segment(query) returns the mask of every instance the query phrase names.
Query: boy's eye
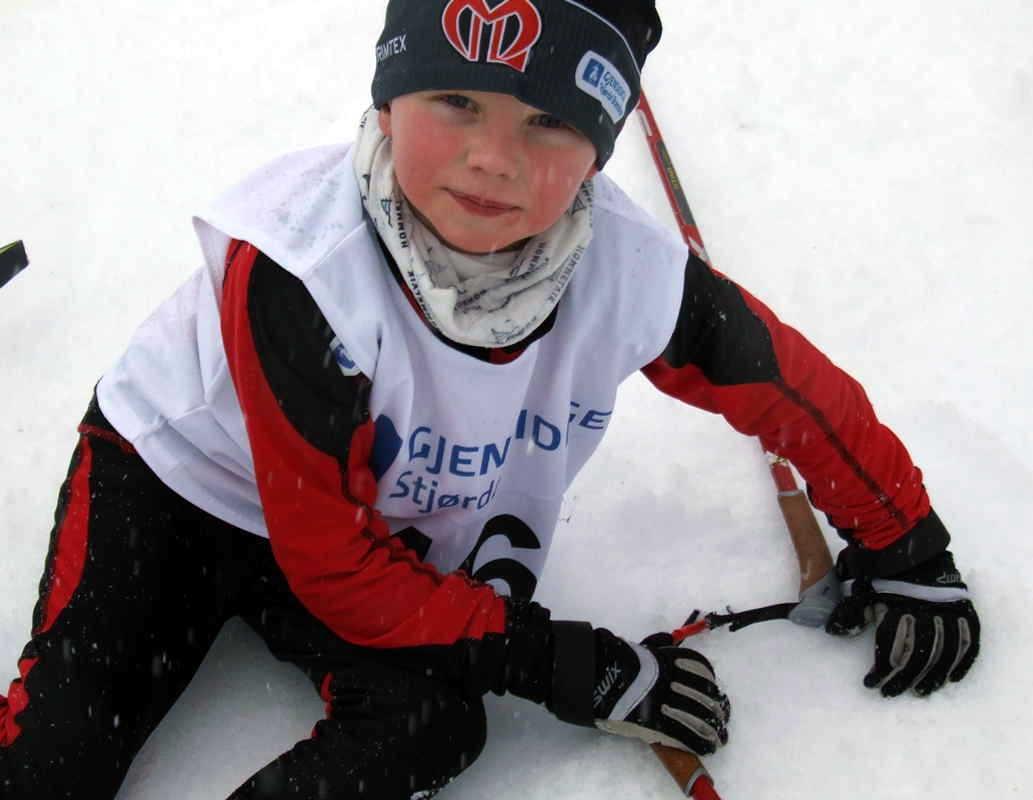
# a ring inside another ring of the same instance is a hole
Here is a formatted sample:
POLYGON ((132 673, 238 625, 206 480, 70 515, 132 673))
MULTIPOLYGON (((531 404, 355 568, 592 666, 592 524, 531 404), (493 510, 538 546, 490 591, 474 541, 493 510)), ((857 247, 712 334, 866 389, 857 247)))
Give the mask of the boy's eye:
POLYGON ((471 99, 462 95, 452 94, 447 94, 445 95, 441 95, 438 99, 446 104, 458 109, 468 110, 472 108, 472 103, 471 99))
POLYGON ((554 129, 560 129, 569 127, 564 121, 552 115, 542 114, 535 118, 535 121, 538 126, 554 129))

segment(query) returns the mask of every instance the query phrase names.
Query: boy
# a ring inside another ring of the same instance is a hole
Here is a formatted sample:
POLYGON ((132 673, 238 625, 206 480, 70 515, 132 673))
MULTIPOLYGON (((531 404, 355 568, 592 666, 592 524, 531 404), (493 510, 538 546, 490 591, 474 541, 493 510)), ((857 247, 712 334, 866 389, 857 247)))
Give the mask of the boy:
POLYGON ((794 461, 847 543, 839 567, 851 590, 829 624, 832 632, 851 632, 877 619, 876 664, 866 681, 888 695, 930 691, 965 674, 978 652, 978 622, 916 469, 893 434, 878 423, 859 386, 743 290, 709 270, 599 175, 639 94, 639 70, 661 34, 653 3, 594 0, 391 0, 378 47, 373 99, 354 146, 287 155, 231 190, 197 226, 206 265, 144 324, 119 362, 99 382, 61 495, 31 640, 0 712, 0 781, 5 797, 113 797, 135 753, 191 678, 225 619, 241 614, 276 653, 306 671, 327 701, 327 716, 306 740, 246 781, 231 797, 428 797, 475 760, 486 736, 482 694, 509 691, 547 705, 562 720, 706 753, 725 743, 729 704, 705 658, 659 635, 636 645, 585 623, 555 622, 531 600, 548 548, 563 491, 602 439, 620 380, 639 368, 664 391, 714 412, 794 461))

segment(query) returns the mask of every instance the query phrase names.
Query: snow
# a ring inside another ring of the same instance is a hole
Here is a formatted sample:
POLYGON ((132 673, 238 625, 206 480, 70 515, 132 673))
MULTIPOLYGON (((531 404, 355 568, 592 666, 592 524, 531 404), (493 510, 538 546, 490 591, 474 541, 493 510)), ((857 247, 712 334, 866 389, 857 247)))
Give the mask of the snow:
MULTIPOLYGON (((860 685, 871 656, 871 635, 847 642, 784 623, 706 635, 695 644, 712 659, 734 702, 731 743, 707 762, 725 798, 769 799, 1030 797, 1033 791, 1026 749, 1033 726, 1028 673, 1033 651, 1024 569, 1033 562, 1033 433, 1026 404, 1033 399, 1029 313, 1033 251, 1027 241, 1033 166, 1033 6, 1023 0, 892 0, 758 3, 659 1, 667 29, 644 78, 713 260, 861 380, 877 408, 922 466, 935 505, 955 536, 952 547, 984 620, 983 654, 967 680, 926 699, 885 700, 860 685)), ((0 656, 10 679, 28 632, 56 496, 90 391, 140 321, 200 263, 189 216, 250 168, 285 150, 348 139, 366 103, 383 2, 213 0, 203 3, 5 1, 0 6, 5 45, 0 54, 0 244, 24 237, 34 265, 0 292, 0 543, 0 656)), ((758 448, 719 420, 669 401, 636 377, 624 387, 609 438, 570 491, 539 597, 561 618, 585 618, 631 637, 677 626, 692 608, 744 607, 789 599, 796 586, 795 564, 758 448)), ((229 625, 187 693, 144 747, 118 799, 223 797, 258 767, 309 733, 323 706, 299 672, 272 659, 249 629, 229 625)), ((562 724, 531 703, 491 697, 489 742, 483 757, 442 796, 461 798, 674 798, 677 791, 643 745, 562 724)), ((650 211, 671 220, 641 135, 632 123, 607 171, 650 211)))

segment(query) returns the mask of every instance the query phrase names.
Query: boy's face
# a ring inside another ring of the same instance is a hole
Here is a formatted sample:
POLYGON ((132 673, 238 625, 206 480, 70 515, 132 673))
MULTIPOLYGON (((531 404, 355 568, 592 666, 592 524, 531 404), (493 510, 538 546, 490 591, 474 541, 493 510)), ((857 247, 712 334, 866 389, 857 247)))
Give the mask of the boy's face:
POLYGON ((380 110, 379 123, 383 133, 391 138, 396 175, 401 189, 418 217, 452 248, 469 253, 485 253, 509 249, 548 229, 569 209, 581 184, 595 173, 596 150, 586 136, 544 113, 506 94, 469 91, 427 91, 400 96, 380 110))

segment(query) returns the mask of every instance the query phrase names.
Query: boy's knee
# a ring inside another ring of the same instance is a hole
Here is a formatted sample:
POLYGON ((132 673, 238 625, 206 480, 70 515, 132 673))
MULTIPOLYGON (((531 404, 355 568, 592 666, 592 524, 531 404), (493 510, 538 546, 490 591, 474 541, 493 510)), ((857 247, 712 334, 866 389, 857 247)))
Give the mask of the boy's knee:
POLYGON ((480 698, 472 698, 444 689, 425 705, 419 721, 414 725, 417 737, 422 740, 422 748, 436 749, 443 763, 453 763, 456 775, 473 763, 483 750, 486 742, 487 728, 484 704, 480 698))
POLYGON ((486 738, 485 709, 480 698, 468 697, 441 683, 418 676, 384 669, 363 667, 334 673, 323 680, 321 693, 328 705, 328 717, 317 724, 312 737, 298 744, 245 782, 228 800, 277 800, 286 796, 306 800, 328 797, 363 796, 394 800, 433 795, 471 765, 482 752, 486 738))
POLYGON ((472 697, 446 684, 417 675, 383 672, 373 675, 367 674, 358 682, 354 673, 335 673, 324 685, 324 698, 328 700, 328 719, 316 726, 317 739, 324 731, 332 737, 341 737, 343 750, 371 745, 382 747, 389 760, 398 765, 411 765, 425 780, 436 776, 451 779, 471 765, 483 751, 486 742, 487 728, 484 704, 480 697, 472 697))

